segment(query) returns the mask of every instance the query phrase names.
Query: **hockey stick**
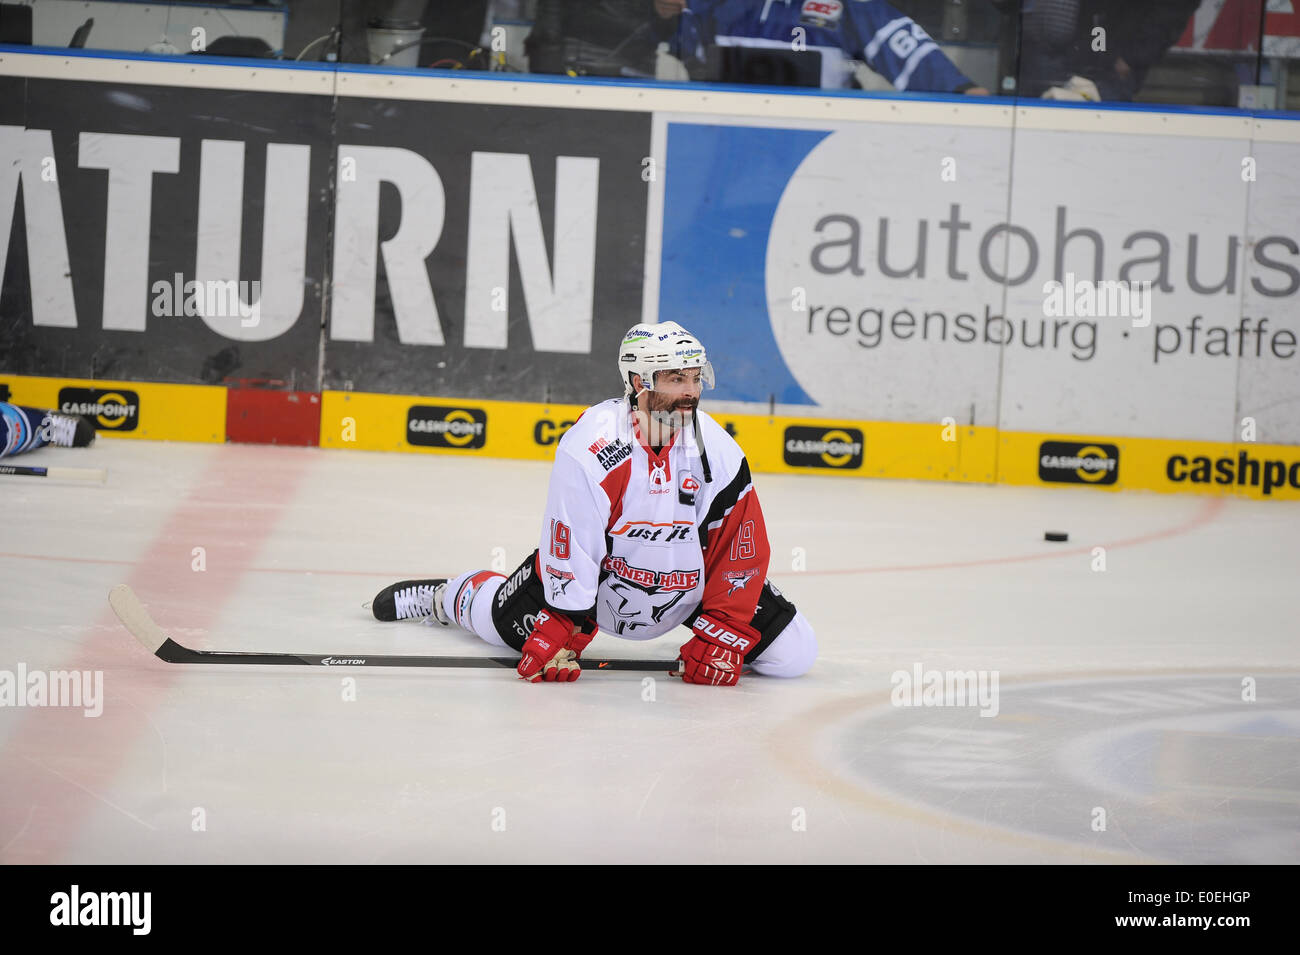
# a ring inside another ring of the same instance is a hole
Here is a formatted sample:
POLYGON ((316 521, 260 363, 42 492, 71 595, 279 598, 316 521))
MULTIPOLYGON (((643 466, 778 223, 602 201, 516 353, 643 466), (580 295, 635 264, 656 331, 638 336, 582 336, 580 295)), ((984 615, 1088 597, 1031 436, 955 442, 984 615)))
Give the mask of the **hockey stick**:
POLYGON ((68 480, 76 480, 104 482, 106 474, 104 469, 79 468, 71 467, 32 467, 9 465, 2 465, 0 469, 0 474, 5 474, 21 476, 45 477, 68 480))
MULTIPOLYGON (((379 655, 316 655, 258 652, 209 651, 189 649, 170 638, 157 626, 128 584, 118 584, 109 592, 109 603, 125 627, 149 651, 165 662, 179 664, 301 665, 320 666, 415 667, 491 668, 496 667, 517 668, 518 657, 379 655)), ((677 661, 617 659, 613 660, 584 659, 579 661, 584 670, 668 671, 677 669, 677 661)))

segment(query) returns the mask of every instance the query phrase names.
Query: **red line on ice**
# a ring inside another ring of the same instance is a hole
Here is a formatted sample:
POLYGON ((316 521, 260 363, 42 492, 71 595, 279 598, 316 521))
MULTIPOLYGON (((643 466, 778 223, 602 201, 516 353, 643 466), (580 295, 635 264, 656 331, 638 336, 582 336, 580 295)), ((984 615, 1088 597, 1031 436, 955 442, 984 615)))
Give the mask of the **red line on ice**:
POLYGON ((1095 540, 1084 546, 1013 556, 981 558, 943 563, 883 566, 847 569, 833 569, 818 571, 795 572, 791 576, 806 576, 901 572, 924 570, 938 570, 1053 559, 1090 554, 1093 548, 1100 546, 1109 550, 1133 546, 1188 533, 1214 520, 1228 503, 1227 497, 1208 498, 1196 514, 1181 523, 1165 529, 1115 541, 1095 540))
MULTIPOLYGON (((90 841, 118 846, 109 862, 129 862, 160 857, 160 849, 190 837, 191 802, 201 806, 202 793, 165 791, 163 743, 150 717, 181 680, 182 672, 145 654, 111 613, 104 593, 102 611, 73 657, 53 664, 27 660, 28 669, 104 670, 102 716, 87 719, 80 708, 43 707, 22 710, 19 723, 0 753, 0 863, 64 863, 84 858, 75 851, 92 819, 107 823, 90 841), (94 635, 107 626, 118 632, 116 640, 94 635), (129 760, 137 767, 115 784, 129 760), (122 667, 123 660, 139 660, 138 667, 122 667)), ((199 481, 177 505, 137 561, 111 561, 134 567, 126 578, 162 627, 210 628, 243 579, 240 573, 198 573, 191 569, 192 547, 204 546, 208 565, 248 567, 285 512, 312 458, 301 454, 284 454, 269 468, 264 447, 227 446, 214 455, 199 481)))

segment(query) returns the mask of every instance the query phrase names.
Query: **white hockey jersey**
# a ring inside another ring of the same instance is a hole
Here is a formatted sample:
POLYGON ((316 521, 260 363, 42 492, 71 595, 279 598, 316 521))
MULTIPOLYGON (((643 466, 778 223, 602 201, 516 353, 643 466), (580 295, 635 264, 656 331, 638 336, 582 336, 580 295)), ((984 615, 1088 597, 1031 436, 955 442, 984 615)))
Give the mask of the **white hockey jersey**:
POLYGON ((736 634, 755 636, 750 625, 767 572, 769 549, 764 521, 743 452, 729 434, 708 415, 696 410, 712 479, 707 481, 693 428, 677 432, 672 442, 657 454, 643 443, 627 400, 619 397, 588 408, 558 443, 536 566, 549 605, 577 622, 592 616, 603 632, 630 640, 656 638, 682 623, 690 626, 697 609, 736 634))

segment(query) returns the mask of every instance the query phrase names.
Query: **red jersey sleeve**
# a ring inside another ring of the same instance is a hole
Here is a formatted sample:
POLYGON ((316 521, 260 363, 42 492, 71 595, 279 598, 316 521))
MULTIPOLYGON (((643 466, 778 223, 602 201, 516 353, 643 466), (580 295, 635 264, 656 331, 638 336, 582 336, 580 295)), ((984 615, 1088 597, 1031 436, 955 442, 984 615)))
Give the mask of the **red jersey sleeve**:
POLYGON ((746 463, 742 462, 735 479, 715 497, 705 519, 705 585, 701 611, 736 634, 757 641, 757 635, 750 625, 756 611, 760 593, 766 579, 770 556, 770 549, 762 511, 746 463))

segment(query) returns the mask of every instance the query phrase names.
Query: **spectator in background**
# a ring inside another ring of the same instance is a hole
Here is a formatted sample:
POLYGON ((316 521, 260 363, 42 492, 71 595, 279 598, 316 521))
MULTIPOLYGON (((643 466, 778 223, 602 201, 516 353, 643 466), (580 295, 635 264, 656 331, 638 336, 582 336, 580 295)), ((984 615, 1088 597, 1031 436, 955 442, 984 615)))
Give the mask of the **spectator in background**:
POLYGON ((1201 0, 1151 0, 1139 4, 1129 0, 1025 0, 1021 15, 1022 34, 1019 89, 1024 96, 1074 100, 1132 100, 1143 84, 1149 69, 1177 41, 1201 0))
POLYGON ((920 25, 882 0, 693 0, 687 10, 685 0, 654 0, 656 16, 675 25, 671 52, 685 63, 693 78, 717 78, 717 51, 729 48, 751 51, 767 50, 772 57, 816 53, 820 58, 819 85, 823 88, 847 88, 853 86, 853 60, 860 61, 890 81, 898 91, 960 93, 988 96, 988 90, 975 84, 950 61, 920 25), (708 62, 714 60, 711 77, 708 62))

